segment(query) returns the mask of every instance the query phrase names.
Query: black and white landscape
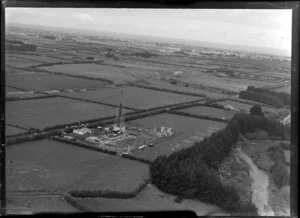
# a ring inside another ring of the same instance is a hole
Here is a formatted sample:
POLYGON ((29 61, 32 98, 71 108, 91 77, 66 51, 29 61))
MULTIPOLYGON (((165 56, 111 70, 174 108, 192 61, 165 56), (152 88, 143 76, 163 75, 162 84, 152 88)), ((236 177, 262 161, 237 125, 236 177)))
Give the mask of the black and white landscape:
POLYGON ((243 215, 290 216, 290 138, 291 72, 291 10, 230 10, 136 9, 6 8, 5 50, 6 68, 6 166, 7 214, 18 214, 44 212, 193 210, 198 215, 243 215))

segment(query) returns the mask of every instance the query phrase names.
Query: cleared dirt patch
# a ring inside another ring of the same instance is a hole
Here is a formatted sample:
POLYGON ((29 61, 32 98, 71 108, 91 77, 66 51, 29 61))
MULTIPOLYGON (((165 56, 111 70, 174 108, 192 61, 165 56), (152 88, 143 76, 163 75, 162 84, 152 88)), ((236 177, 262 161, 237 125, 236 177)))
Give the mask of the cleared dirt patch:
POLYGON ((170 154, 178 149, 181 149, 192 145, 196 141, 201 141, 204 137, 209 135, 225 127, 227 125, 224 123, 201 119, 197 119, 188 117, 171 114, 158 114, 160 115, 151 116, 135 120, 129 122, 129 124, 140 126, 142 128, 146 126, 152 128, 156 127, 160 128, 160 126, 170 127, 174 130, 175 134, 167 140, 164 140, 155 142, 156 146, 154 147, 147 147, 142 150, 134 150, 132 155, 139 157, 149 160, 153 160, 157 157, 161 155, 166 155, 170 154))

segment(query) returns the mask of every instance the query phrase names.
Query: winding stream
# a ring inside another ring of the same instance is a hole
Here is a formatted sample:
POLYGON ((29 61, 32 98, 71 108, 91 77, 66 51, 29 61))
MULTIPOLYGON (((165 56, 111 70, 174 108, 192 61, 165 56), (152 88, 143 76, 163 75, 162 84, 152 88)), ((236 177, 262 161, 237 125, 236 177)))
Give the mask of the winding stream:
POLYGON ((250 173, 250 175, 253 180, 251 187, 252 189, 252 201, 258 209, 258 214, 262 216, 274 216, 274 213, 269 205, 269 195, 268 191, 269 181, 268 175, 264 172, 258 169, 256 165, 253 163, 252 159, 247 156, 242 150, 238 150, 239 157, 241 158, 248 163, 251 168, 250 173))

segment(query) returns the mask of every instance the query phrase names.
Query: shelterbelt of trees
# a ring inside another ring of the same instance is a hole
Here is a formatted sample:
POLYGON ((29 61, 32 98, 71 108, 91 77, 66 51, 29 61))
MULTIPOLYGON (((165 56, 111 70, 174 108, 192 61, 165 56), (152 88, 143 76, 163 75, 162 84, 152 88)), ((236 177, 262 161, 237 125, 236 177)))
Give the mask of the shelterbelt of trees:
POLYGON ((175 152, 168 156, 159 156, 150 166, 150 172, 152 183, 156 185, 161 190, 178 196, 180 199, 184 198, 197 199, 203 202, 214 204, 230 212, 255 215, 257 212, 255 206, 251 203, 246 205, 241 202, 237 190, 233 187, 223 185, 218 174, 218 168, 221 163, 234 147, 239 139, 239 135, 248 133, 258 129, 267 131, 271 135, 284 136, 289 130, 277 121, 264 117, 260 110, 256 108, 250 110, 251 114, 243 113, 236 114, 230 121, 224 129, 217 132, 200 142, 195 142, 193 146, 175 152))
POLYGON ((290 105, 291 103, 291 95, 287 93, 283 92, 279 92, 271 91, 267 89, 260 88, 256 88, 253 86, 248 86, 247 90, 245 91, 241 91, 239 94, 240 97, 245 99, 257 101, 259 102, 268 104, 279 108, 284 106, 285 105, 290 105))

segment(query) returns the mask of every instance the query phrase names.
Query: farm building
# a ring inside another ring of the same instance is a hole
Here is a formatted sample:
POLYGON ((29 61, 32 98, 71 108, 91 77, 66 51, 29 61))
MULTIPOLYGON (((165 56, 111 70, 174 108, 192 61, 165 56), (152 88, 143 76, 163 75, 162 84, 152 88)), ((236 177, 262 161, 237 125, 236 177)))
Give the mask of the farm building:
POLYGON ((88 133, 91 133, 93 131, 91 129, 87 128, 83 127, 85 128, 77 129, 73 130, 73 133, 81 135, 84 135, 88 133))

